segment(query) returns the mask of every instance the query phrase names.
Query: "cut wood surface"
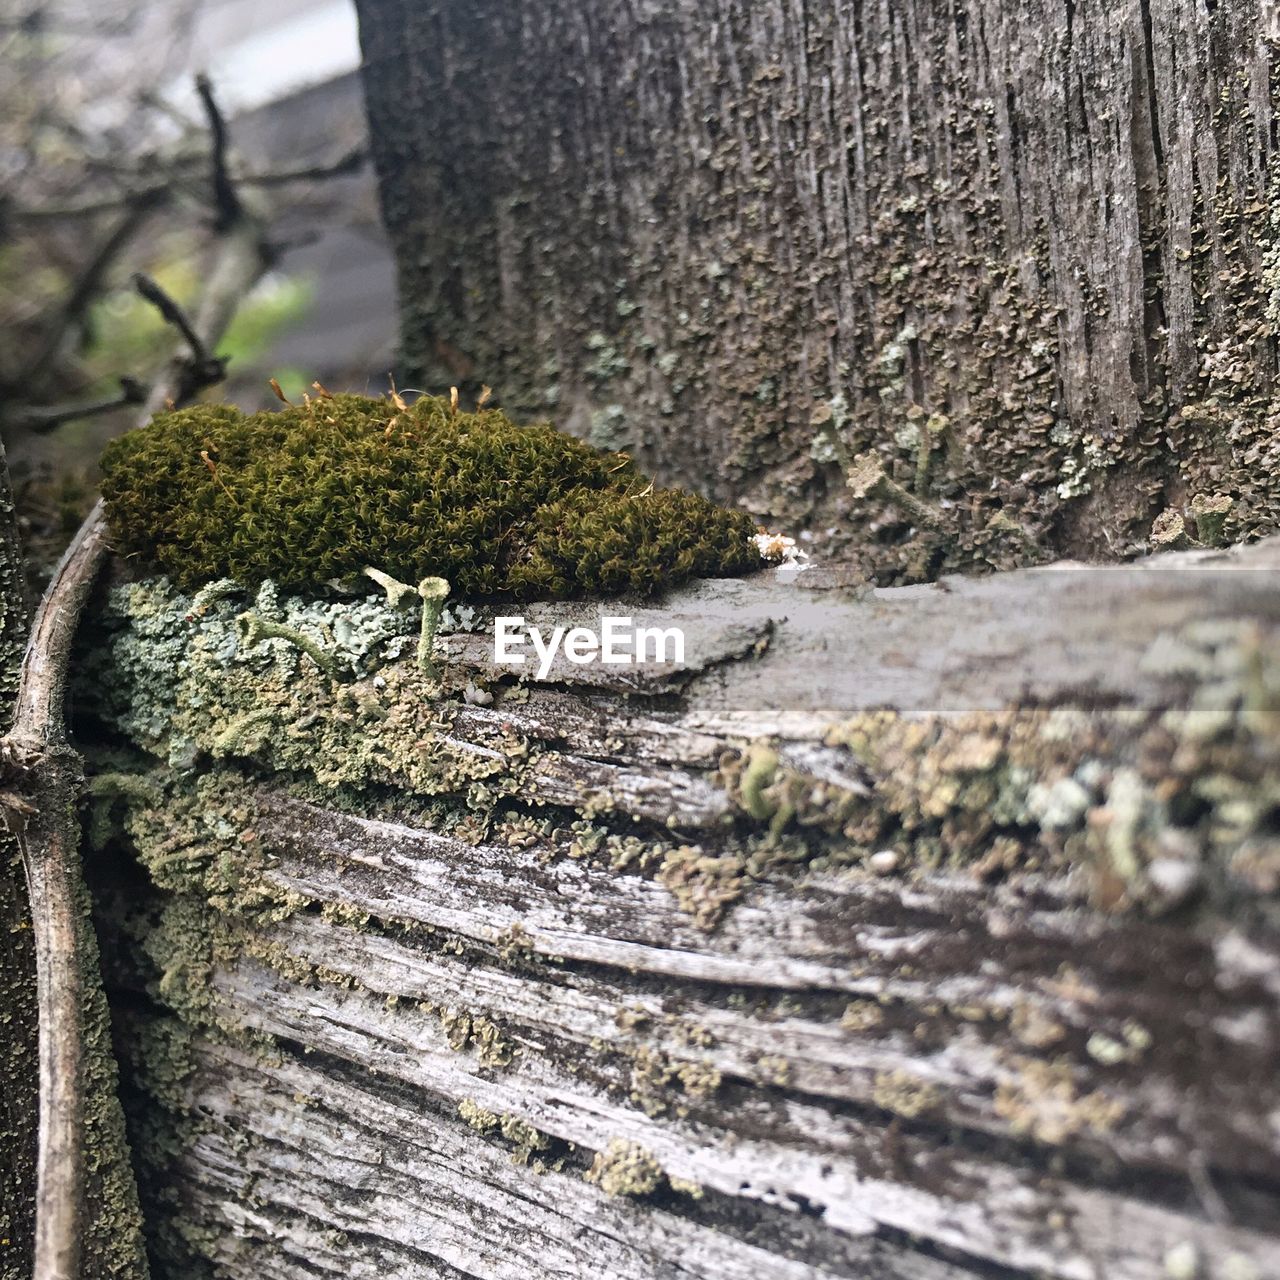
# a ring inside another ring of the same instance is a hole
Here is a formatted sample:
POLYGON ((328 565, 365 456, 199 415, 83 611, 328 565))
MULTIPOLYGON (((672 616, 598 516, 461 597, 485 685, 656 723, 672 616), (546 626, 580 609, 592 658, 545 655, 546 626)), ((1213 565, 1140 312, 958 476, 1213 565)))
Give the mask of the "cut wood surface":
POLYGON ((138 1042, 129 1102, 159 1256, 228 1276, 956 1277, 974 1275, 1231 1280, 1280 1274, 1280 946, 1273 877, 1280 542, 1223 553, 1186 553, 1106 572, 1073 565, 914 589, 854 590, 824 571, 691 586, 660 606, 529 606, 526 617, 565 625, 602 612, 686 627, 684 668, 555 666, 544 680, 495 669, 487 624, 440 639, 445 684, 416 703, 408 659, 387 659, 337 687, 286 641, 243 653, 227 640, 243 601, 201 601, 118 585, 94 639, 116 681, 80 690, 83 735, 146 753, 108 843, 146 868, 152 887, 120 895, 125 863, 103 873, 100 911, 124 1041, 138 1042), (146 670, 170 671, 170 718, 128 719, 117 707, 155 696, 146 670), (369 764, 340 758, 338 745, 369 741, 369 764), (425 774, 419 761, 445 751, 449 769, 425 774), (253 734, 225 730, 255 714, 253 734))

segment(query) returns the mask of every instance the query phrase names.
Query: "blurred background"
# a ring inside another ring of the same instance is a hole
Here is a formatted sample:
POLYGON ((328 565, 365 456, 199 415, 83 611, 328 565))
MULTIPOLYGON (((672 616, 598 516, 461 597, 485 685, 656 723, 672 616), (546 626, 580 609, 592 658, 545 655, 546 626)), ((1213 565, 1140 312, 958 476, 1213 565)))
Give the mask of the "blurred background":
POLYGON ((355 10, 345 0, 0 0, 0 421, 28 540, 46 564, 90 504, 101 443, 136 421, 136 405, 57 421, 64 409, 120 399, 120 376, 150 380, 174 347, 174 333, 132 287, 132 273, 146 271, 180 302, 193 303, 199 291, 210 218, 209 126, 194 81, 206 72, 229 125, 236 174, 273 203, 274 267, 246 299, 221 350, 231 356, 229 382, 216 392, 250 409, 274 402, 269 378, 295 399, 315 379, 334 390, 387 389, 397 335, 394 263, 380 226, 374 173, 367 162, 355 10))

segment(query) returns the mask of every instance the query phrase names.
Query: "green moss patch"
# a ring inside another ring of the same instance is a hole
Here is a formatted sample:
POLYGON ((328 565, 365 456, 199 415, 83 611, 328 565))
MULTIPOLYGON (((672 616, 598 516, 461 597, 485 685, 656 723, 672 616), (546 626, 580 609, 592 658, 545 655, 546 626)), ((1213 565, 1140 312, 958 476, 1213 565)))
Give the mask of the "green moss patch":
POLYGON ((226 405, 202 405, 170 413, 109 443, 103 457, 103 494, 117 550, 163 569, 184 587, 227 576, 251 584, 270 577, 287 588, 313 588, 372 566, 411 583, 430 575, 446 577, 457 595, 476 598, 541 599, 635 591, 649 594, 693 577, 743 574, 761 563, 750 518, 687 492, 655 488, 624 455, 603 452, 545 425, 518 426, 497 410, 458 413, 444 400, 425 397, 405 408, 402 401, 343 395, 248 416, 226 405))

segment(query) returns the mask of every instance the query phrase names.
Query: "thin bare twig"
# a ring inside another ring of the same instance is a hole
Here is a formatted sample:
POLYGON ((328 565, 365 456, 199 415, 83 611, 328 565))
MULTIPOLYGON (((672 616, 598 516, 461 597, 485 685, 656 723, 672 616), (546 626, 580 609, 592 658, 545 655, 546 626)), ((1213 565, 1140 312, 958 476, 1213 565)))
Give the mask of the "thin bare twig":
MULTIPOLYGON (((11 206, 5 208, 5 218, 12 223, 44 223, 48 221, 72 221, 83 218, 92 218, 147 201, 158 200, 172 195, 174 184, 187 177, 187 170, 193 161, 183 160, 173 166, 168 179, 97 200, 87 200, 77 205, 51 205, 35 209, 21 209, 11 206)), ((293 183, 318 182, 356 172, 364 167, 370 155, 364 147, 355 147, 325 164, 304 165, 299 169, 281 169, 274 173, 245 173, 236 178, 236 187, 286 187, 293 183)))
POLYGON ((200 390, 224 380, 226 373, 226 360, 210 351, 180 305, 150 277, 142 273, 134 273, 133 282, 138 293, 157 308, 164 319, 181 333, 189 351, 176 355, 173 364, 175 379, 171 399, 179 403, 185 402, 200 390))
POLYGON ((116 396, 82 403, 58 406, 43 406, 30 409, 15 418, 12 425, 36 434, 45 434, 68 422, 110 413, 126 407, 145 403, 149 394, 149 388, 135 378, 123 375, 118 379, 121 390, 116 396))
MULTIPOLYGON (((186 179, 194 159, 184 159, 172 164, 164 181, 139 187, 116 195, 74 204, 27 208, 10 206, 5 209, 5 217, 12 224, 66 221, 89 218, 149 201, 164 199, 171 195, 174 184, 186 179)), ((238 188, 271 188, 299 183, 323 181, 357 172, 368 161, 368 152, 363 146, 352 149, 332 161, 291 169, 236 176, 235 183, 238 188)))
POLYGON ((333 161, 289 170, 245 176, 238 180, 241 186, 268 188, 301 182, 322 181, 359 171, 368 160, 368 150, 362 145, 353 148, 333 161))
POLYGON ((216 215, 214 229, 219 232, 227 231, 243 213, 238 193, 229 173, 227 156, 228 138, 226 123, 213 91, 211 82, 205 74, 196 76, 196 89, 205 110, 211 143, 212 180, 213 200, 216 215))
POLYGON ((209 361, 209 354, 201 338, 196 333, 182 308, 154 279, 142 272, 135 272, 131 279, 138 294, 156 307, 165 321, 178 330, 190 349, 193 358, 202 363, 209 361))

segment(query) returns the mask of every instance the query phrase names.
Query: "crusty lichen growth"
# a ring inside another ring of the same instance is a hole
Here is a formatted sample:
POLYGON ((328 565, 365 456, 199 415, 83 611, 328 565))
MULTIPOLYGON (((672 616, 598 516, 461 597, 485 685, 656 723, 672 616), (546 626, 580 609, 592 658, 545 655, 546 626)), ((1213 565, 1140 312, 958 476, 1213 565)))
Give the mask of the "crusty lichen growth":
POLYGON ((488 1067, 504 1067, 511 1064, 518 1049, 502 1035, 500 1028, 491 1020, 477 1013, 459 1009, 440 1009, 438 1014, 450 1047, 457 1051, 474 1050, 480 1065, 488 1067))
MULTIPOLYGON (((703 767, 724 786, 729 808, 723 825, 663 840, 594 793, 572 805, 530 803, 530 771, 545 748, 512 732, 475 750, 475 724, 460 717, 462 675, 434 682, 416 669, 417 611, 376 597, 312 602, 262 589, 252 607, 315 642, 342 675, 337 683, 287 637, 241 648, 235 622, 249 600, 236 584, 218 584, 192 597, 159 580, 114 587, 78 700, 120 737, 163 761, 137 779, 116 759, 94 788, 169 901, 143 924, 137 948, 157 969, 148 994, 174 1012, 173 1034, 146 1039, 145 1091, 181 1115, 186 1034, 227 1037, 257 1049, 219 1000, 214 979, 224 961, 249 957, 297 983, 352 982, 265 940, 269 925, 311 905, 273 883, 255 808, 271 788, 246 781, 245 755, 275 774, 274 785, 328 806, 434 826, 468 842, 524 850, 531 868, 550 858, 581 858, 620 873, 658 876, 700 925, 711 929, 759 879, 819 871, 869 879, 878 855, 892 850, 896 877, 943 866, 994 879, 1045 869, 1064 873, 1101 907, 1166 911, 1200 896, 1248 893, 1264 910, 1280 891, 1273 818, 1280 734, 1280 673, 1267 635, 1239 622, 1198 623, 1155 637, 1145 665, 1172 683, 1164 704, 1144 709, 1015 707, 948 720, 871 712, 830 727, 819 777, 791 742, 742 741, 703 767)), ((1132 1069, 1149 1051, 1140 1025, 1101 1020, 1080 1035, 1030 1004, 1009 1009, 1011 1044, 998 1060, 994 1109, 1010 1130, 1047 1145, 1109 1133, 1127 1120, 1102 1073, 1132 1069)), ((566 1068, 653 1119, 701 1121, 735 1105, 742 1089, 803 1089, 807 1068, 797 1055, 752 1051, 743 1067, 710 1060, 708 1034, 691 1027, 688 1040, 646 1043, 645 1021, 667 1016, 638 998, 566 1068)), ((364 990, 360 998, 387 1001, 388 1015, 471 1058, 467 1071, 538 1070, 542 1044, 478 999, 456 1007, 364 990)), ((905 1120, 933 1126, 951 1109, 950 1086, 924 1071, 874 1073, 866 1100, 905 1120)), ((621 1142, 595 1156, 592 1179, 612 1195, 649 1195, 669 1185, 649 1151, 621 1142)), ((550 1154, 521 1120, 487 1108, 483 1090, 462 1117, 536 1169, 550 1154)), ((902 1011, 889 1003, 832 1000, 825 1013, 845 1036, 874 1042, 897 1033, 902 1011)), ((546 965, 540 937, 512 924, 469 946, 489 964, 546 965)), ((408 925, 414 944, 463 951, 461 940, 408 925)), ((178 1141, 172 1131, 145 1136, 150 1160, 178 1141)), ((382 917, 342 922, 371 933, 401 926, 382 917)), ((975 1022, 990 1011, 955 1004, 946 1015, 975 1022)), ((943 1015, 924 1006, 917 1034, 943 1015)))
POLYGON ((709 1061, 679 1061, 660 1051, 644 1046, 635 1047, 614 1045, 615 1049, 624 1057, 630 1059, 629 1100, 653 1118, 670 1110, 682 1117, 689 1115, 690 1103, 706 1102, 716 1093, 722 1082, 721 1072, 709 1061))
POLYGON ((860 999, 848 1003, 842 1015, 840 1023, 842 1029, 856 1033, 866 1032, 880 1025, 884 1019, 884 1012, 874 1000, 860 999))
POLYGON ((288 638, 268 637, 246 646, 237 624, 247 598, 232 582, 216 582, 192 597, 161 579, 123 585, 112 590, 100 618, 100 641, 85 658, 86 699, 96 717, 175 768, 189 768, 202 758, 259 758, 278 771, 293 771, 329 791, 387 783, 420 796, 453 796, 462 811, 488 815, 503 798, 517 793, 535 754, 520 735, 496 731, 493 743, 474 747, 448 732, 464 701, 441 698, 441 683, 411 661, 396 660, 415 651, 419 622, 411 610, 395 609, 377 597, 310 602, 278 595, 272 583, 257 591, 255 611, 318 644, 345 678, 339 685, 288 638))
MULTIPOLYGON (((1195 282, 1191 297, 1208 300, 1197 304, 1195 340, 1196 377, 1189 382, 1190 392, 1169 419, 1167 439, 1189 502, 1188 513, 1200 541, 1208 545, 1239 541, 1274 531, 1280 523, 1280 508, 1275 481, 1280 465, 1280 400, 1269 358, 1259 359, 1260 353, 1273 353, 1280 329, 1280 159, 1273 152, 1268 170, 1256 186, 1223 182, 1196 201, 1187 258, 1195 282)), ((1249 110, 1220 97, 1211 116, 1214 129, 1235 129, 1234 114, 1247 119, 1249 110)))
POLYGON ((724 914, 746 891, 748 882, 745 872, 747 858, 744 853, 736 851, 714 854, 705 853, 699 846, 682 845, 666 851, 657 878, 674 896, 681 909, 690 915, 699 927, 708 930, 714 928, 724 914))
POLYGON ((872 1098, 876 1105, 909 1119, 913 1119, 929 1112, 939 1104, 942 1095, 937 1086, 901 1070, 877 1072, 873 1084, 872 1098))
MULTIPOLYGON (((1171 687, 1164 710, 1013 707, 951 719, 868 712, 830 728, 828 746, 846 755, 839 778, 795 766, 775 741, 748 742, 722 754, 715 775, 732 802, 733 821, 695 842, 659 838, 615 811, 612 795, 584 795, 576 813, 541 816, 533 783, 545 746, 495 719, 485 733, 454 731, 468 704, 462 670, 434 680, 412 662, 419 623, 411 600, 397 609, 379 595, 311 602, 263 585, 252 604, 256 612, 317 645, 342 678, 337 683, 288 638, 265 638, 246 648, 236 624, 250 598, 232 582, 215 583, 191 597, 162 579, 118 585, 108 595, 93 652, 85 657, 82 703, 114 731, 180 770, 207 759, 253 758, 318 802, 369 805, 369 793, 388 785, 405 801, 429 807, 432 822, 465 841, 537 849, 538 858, 579 857, 620 873, 655 875, 702 928, 712 929, 755 882, 808 869, 875 873, 891 862, 897 875, 953 864, 989 880, 1041 869, 1082 869, 1077 881, 1098 906, 1166 910, 1207 894, 1275 898, 1280 886, 1269 823, 1277 749, 1270 727, 1280 721, 1280 680, 1266 637, 1244 622, 1197 623, 1153 638, 1145 666, 1171 687)), ((249 847, 241 847, 224 860, 243 880, 249 847)), ((478 615, 462 605, 446 619, 454 630, 478 615)))
POLYGON ((604 1151, 596 1153, 591 1166, 584 1176, 586 1180, 597 1185, 607 1194, 613 1196, 641 1197, 653 1193, 663 1184, 664 1174, 661 1166, 649 1151, 639 1144, 622 1139, 611 1139, 604 1151))
MULTIPOLYGON (((498 1134, 512 1146, 512 1163, 527 1165, 535 1153, 546 1151, 551 1145, 551 1139, 526 1120, 508 1113, 495 1113, 484 1108, 469 1098, 464 1098, 458 1105, 459 1116, 472 1128, 482 1135, 498 1134)), ((539 1161, 534 1161, 535 1172, 546 1166, 539 1161)))
POLYGON ((1269 895, 1267 872, 1250 874, 1249 850, 1269 866, 1267 820, 1276 762, 1274 744, 1252 724, 1247 707, 1254 698, 1270 705, 1273 693, 1250 694, 1238 671, 1244 653, 1232 642, 1207 650, 1185 639, 1154 644, 1149 662, 1185 662, 1199 669, 1199 685, 1186 701, 1162 713, 1101 709, 1013 709, 952 720, 907 720, 887 712, 863 716, 833 730, 830 740, 847 746, 877 779, 874 797, 846 820, 842 831, 864 849, 891 846, 909 854, 909 866, 967 865, 985 879, 1046 867, 1082 869, 1081 882, 1096 905, 1110 909, 1139 906, 1156 912, 1180 905, 1203 892, 1269 895))
POLYGON ((1101 1090, 1080 1092, 1072 1065, 1012 1054, 1007 1061, 1011 1076, 998 1086, 994 1106, 997 1114, 1006 1119, 1014 1133, 1025 1134, 1047 1144, 1060 1144, 1078 1133, 1108 1133, 1125 1115, 1124 1105, 1101 1090))
POLYGON ((651 593, 693 577, 745 573, 760 564, 751 519, 684 491, 654 488, 625 455, 604 453, 545 424, 521 428, 496 409, 461 413, 447 400, 424 397, 408 408, 400 400, 343 395, 247 416, 229 405, 200 405, 166 414, 108 444, 102 460, 104 500, 118 550, 158 567, 187 588, 228 576, 254 585, 269 577, 289 588, 319 588, 333 579, 356 576, 368 566, 412 583, 439 575, 463 598, 547 599, 626 591, 651 593))
POLYGON ((1251 622, 1198 622, 1154 637, 1143 662, 1148 673, 1174 682, 1164 709, 1010 707, 958 717, 902 717, 891 711, 868 712, 831 728, 827 743, 850 752, 849 782, 842 786, 784 764, 774 743, 758 742, 722 756, 718 775, 746 828, 765 831, 740 849, 714 857, 699 850, 670 850, 661 876, 701 920, 712 923, 756 880, 791 865, 876 869, 887 854, 901 873, 960 865, 987 880, 1039 870, 1077 871, 1076 883, 1095 905, 1109 910, 1135 908, 1158 913, 1201 899, 1249 899, 1263 912, 1280 898, 1280 852, 1272 831, 1280 757, 1275 730, 1280 721, 1280 673, 1272 641, 1251 622))

